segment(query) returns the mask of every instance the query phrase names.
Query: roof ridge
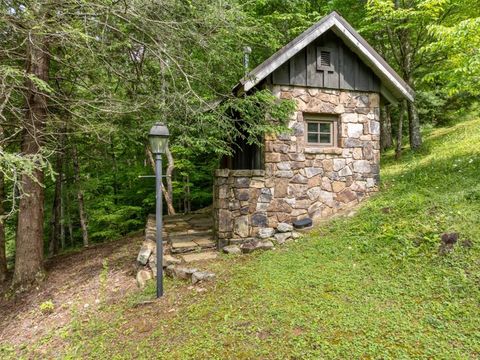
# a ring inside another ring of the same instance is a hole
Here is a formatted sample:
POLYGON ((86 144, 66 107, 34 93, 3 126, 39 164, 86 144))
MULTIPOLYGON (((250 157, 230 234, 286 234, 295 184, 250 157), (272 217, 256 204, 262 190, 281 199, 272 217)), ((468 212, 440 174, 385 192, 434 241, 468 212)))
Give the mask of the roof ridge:
POLYGON ((242 90, 246 93, 261 81, 316 39, 330 29, 334 31, 357 56, 382 80, 382 83, 386 83, 388 88, 393 89, 403 97, 413 101, 414 92, 409 86, 388 64, 362 36, 336 11, 332 11, 289 42, 252 70, 234 87, 234 91, 242 90))

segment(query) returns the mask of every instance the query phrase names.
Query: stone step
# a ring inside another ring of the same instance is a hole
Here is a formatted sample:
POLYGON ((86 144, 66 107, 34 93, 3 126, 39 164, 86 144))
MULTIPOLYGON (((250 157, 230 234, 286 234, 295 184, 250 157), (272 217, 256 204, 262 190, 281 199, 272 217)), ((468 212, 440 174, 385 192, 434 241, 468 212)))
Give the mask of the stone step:
POLYGON ((172 253, 181 253, 195 251, 201 249, 199 245, 192 241, 186 241, 184 242, 180 242, 174 243, 171 245, 171 249, 172 253))
POLYGON ((193 253, 185 254, 180 256, 183 260, 184 262, 189 263, 195 262, 212 260, 217 258, 218 254, 217 252, 202 252, 198 253, 193 253))
POLYGON ((209 232, 205 232, 185 233, 180 233, 182 234, 175 233, 171 233, 169 237, 169 239, 172 244, 179 242, 183 242, 192 241, 203 239, 211 239, 212 237, 212 233, 210 230, 209 232))

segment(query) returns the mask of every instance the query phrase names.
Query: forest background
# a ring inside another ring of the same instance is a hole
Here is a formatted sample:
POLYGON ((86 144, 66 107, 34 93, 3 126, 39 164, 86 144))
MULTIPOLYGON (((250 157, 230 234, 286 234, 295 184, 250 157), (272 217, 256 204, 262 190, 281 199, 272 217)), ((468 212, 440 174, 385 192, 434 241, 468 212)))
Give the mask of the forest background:
POLYGON ((149 128, 156 121, 166 122, 172 134, 165 164, 166 178, 164 190, 167 213, 192 211, 211 204, 212 174, 221 157, 235 151, 234 141, 242 136, 255 143, 263 133, 281 129, 269 119, 285 119, 291 109, 290 103, 280 103, 268 92, 260 92, 245 98, 234 98, 230 90, 244 74, 243 47, 251 46, 250 64, 254 67, 333 9, 346 18, 389 63, 416 92, 416 101, 382 108, 382 149, 394 148, 399 158, 405 145, 422 152, 421 129, 452 124, 479 112, 480 76, 480 11, 477 0, 332 0, 188 1, 172 0, 78 1, 42 0, 25 1, 3 0, 0 8, 0 281, 11 280, 19 286, 43 279, 43 259, 61 252, 119 237, 143 227, 147 213, 153 212, 155 199, 153 179, 138 176, 152 174, 151 158, 146 139, 149 128), (232 120, 232 112, 244 120, 241 124, 232 120))

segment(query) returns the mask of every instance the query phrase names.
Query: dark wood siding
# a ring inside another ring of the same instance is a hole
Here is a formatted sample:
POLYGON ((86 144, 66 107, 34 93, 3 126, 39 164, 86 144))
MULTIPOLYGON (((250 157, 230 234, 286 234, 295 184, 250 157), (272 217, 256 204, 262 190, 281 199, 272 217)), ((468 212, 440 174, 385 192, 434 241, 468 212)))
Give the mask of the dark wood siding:
POLYGON ((333 32, 329 31, 314 42, 309 45, 286 63, 274 71, 269 81, 273 84, 282 85, 293 85, 323 88, 380 92, 380 81, 373 71, 362 62, 355 53, 352 52, 333 32), (318 67, 317 62, 321 50, 330 51, 331 61, 331 67, 327 68, 318 67))

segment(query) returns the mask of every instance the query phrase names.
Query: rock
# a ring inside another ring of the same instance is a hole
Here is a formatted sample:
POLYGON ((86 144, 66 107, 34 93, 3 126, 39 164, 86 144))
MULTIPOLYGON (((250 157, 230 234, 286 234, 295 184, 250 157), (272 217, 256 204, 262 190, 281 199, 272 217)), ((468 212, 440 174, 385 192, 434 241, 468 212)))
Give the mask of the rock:
POLYGON ((293 123, 291 127, 293 132, 293 135, 296 136, 302 136, 304 133, 304 126, 303 122, 297 122, 297 121, 293 123))
POLYGON ((291 232, 293 230, 293 226, 290 224, 282 222, 283 223, 279 223, 277 227, 277 231, 283 233, 287 232, 291 232))
POLYGON ((289 162, 280 162, 278 163, 277 164, 277 169, 280 170, 286 171, 287 170, 291 170, 291 163, 289 162))
POLYGON ((332 189, 334 193, 338 193, 342 191, 346 186, 345 182, 341 181, 334 181, 332 185, 332 189))
POLYGON ((148 280, 152 279, 154 277, 153 276, 152 272, 146 269, 140 269, 137 273, 136 279, 138 287, 143 288, 144 288, 148 280))
POLYGON ((193 273, 198 271, 198 269, 194 268, 176 267, 178 266, 171 265, 166 268, 166 274, 171 277, 181 279, 190 279, 193 273))
POLYGON ((291 237, 292 237, 292 232, 284 232, 282 233, 278 233, 274 236, 277 243, 281 245, 281 244, 285 243, 285 241, 291 237))
POLYGON ((146 265, 150 256, 152 252, 152 246, 148 245, 145 241, 138 254, 137 258, 137 262, 141 264, 142 265, 146 265))
POLYGON ((308 179, 302 175, 298 174, 297 173, 290 181, 290 183, 295 184, 306 184, 308 183, 308 179))
POLYGON ((191 276, 192 284, 196 284, 202 281, 211 281, 215 279, 215 274, 210 272, 204 271, 195 271, 191 276))
POLYGON ((347 133, 348 137, 357 138, 359 138, 363 133, 363 124, 362 124, 351 123, 347 124, 347 133))
POLYGON ((239 246, 235 245, 230 245, 223 247, 223 249, 222 249, 224 253, 232 255, 238 255, 242 253, 242 251, 239 246))
POLYGON ((348 176, 352 175, 352 172, 349 166, 345 166, 343 169, 338 172, 338 175, 341 176, 348 176))
POLYGON ((180 264, 181 262, 181 260, 177 258, 176 258, 171 255, 166 254, 166 255, 163 256, 163 267, 168 267, 166 266, 180 264))
MULTIPOLYGON (((363 158, 366 160, 373 160, 374 158, 374 151, 372 143, 368 142, 363 149, 363 158)), ((360 158, 359 159, 360 161, 360 158)))
POLYGON ((367 173, 371 172, 371 169, 369 161, 365 160, 355 160, 353 164, 354 171, 360 173, 367 173))
POLYGON ((346 163, 345 159, 334 159, 333 162, 333 169, 334 171, 338 171, 345 167, 346 163))
POLYGON ((235 191, 236 199, 240 201, 248 201, 250 197, 250 192, 248 188, 242 188, 240 189, 236 189, 235 191))
POLYGON ((173 278, 174 277, 174 273, 175 265, 168 265, 165 269, 165 274, 168 276, 173 278))
POLYGON ((380 133, 380 123, 377 121, 370 120, 370 133, 374 135, 379 135, 380 133))
POLYGON ((337 195, 337 200, 341 202, 347 203, 353 201, 358 198, 357 197, 356 193, 352 191, 348 188, 347 188, 338 194, 337 195))
POLYGON ((235 219, 234 230, 235 234, 243 238, 248 237, 249 233, 248 217, 246 214, 245 216, 241 216, 235 219))
POLYGON ((242 253, 250 253, 257 249, 257 242, 253 241, 251 242, 245 243, 240 246, 242 253))
POLYGON ((310 189, 307 192, 308 197, 313 201, 318 199, 322 191, 320 187, 314 187, 310 189))
POLYGON ((157 276, 157 269, 156 254, 152 253, 149 258, 148 263, 149 268, 150 267, 151 270, 154 278, 155 277, 157 276))
POLYGON ((250 184, 251 179, 250 178, 238 177, 236 178, 235 179, 235 187, 238 188, 248 188, 250 184))
POLYGON ((268 240, 265 241, 257 242, 256 249, 265 250, 270 250, 274 248, 274 245, 272 241, 268 240))
POLYGON ((260 195, 258 199, 258 202, 263 203, 267 203, 271 201, 272 199, 272 194, 271 189, 267 188, 262 188, 260 191, 260 195))
POLYGON ((253 214, 251 218, 251 221, 253 226, 262 227, 266 227, 268 219, 266 213, 256 212, 258 213, 253 214))
POLYGON ((272 237, 274 235, 275 231, 273 228, 260 228, 258 233, 258 237, 262 239, 264 239, 272 237))
POLYGON ((294 174, 293 171, 289 170, 283 170, 281 171, 277 171, 275 175, 280 178, 289 178, 293 177, 294 174))
POLYGON ((305 173, 307 178, 311 178, 317 175, 322 174, 323 174, 323 168, 310 167, 306 167, 305 169, 305 173))

